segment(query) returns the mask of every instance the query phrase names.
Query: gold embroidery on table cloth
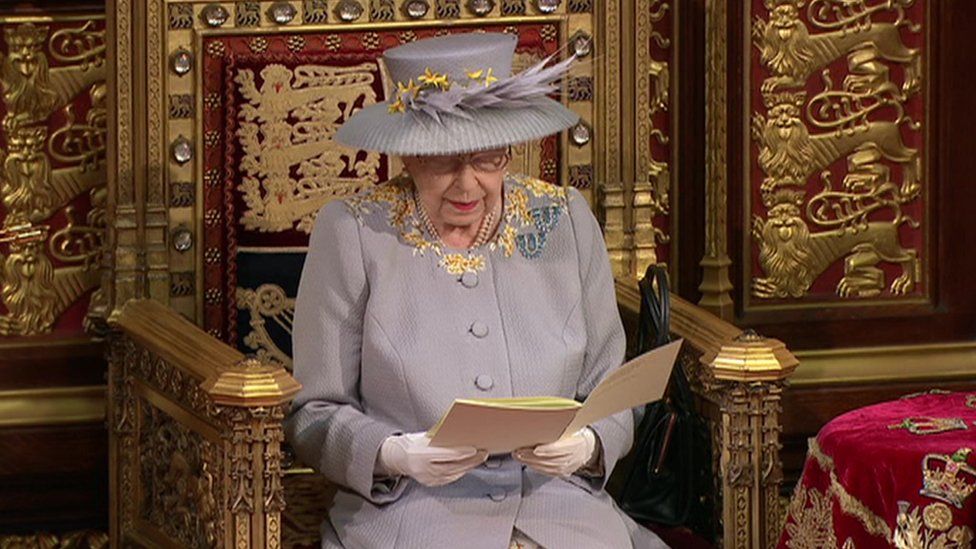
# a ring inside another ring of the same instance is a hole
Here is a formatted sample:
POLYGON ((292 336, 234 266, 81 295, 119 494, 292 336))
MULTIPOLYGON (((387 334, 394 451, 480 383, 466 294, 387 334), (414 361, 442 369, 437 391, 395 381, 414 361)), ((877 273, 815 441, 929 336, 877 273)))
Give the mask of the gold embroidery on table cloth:
POLYGON ((966 500, 976 491, 976 469, 968 464, 968 458, 972 452, 972 448, 960 448, 951 455, 939 454, 928 454, 923 458, 922 465, 923 487, 920 491, 921 495, 951 504, 957 508, 962 509, 966 500))
POLYGON ((940 532, 948 530, 952 525, 952 511, 945 503, 937 502, 927 505, 923 510, 923 519, 926 527, 940 532))
POLYGON ((812 487, 808 489, 799 484, 796 489, 789 505, 789 515, 793 521, 786 524, 785 528, 789 536, 789 540, 786 544, 789 549, 820 549, 826 547, 837 547, 837 540, 834 531, 830 494, 818 490, 812 487))
POLYGON ((900 423, 889 425, 888 430, 907 429, 911 434, 921 435, 929 435, 958 430, 967 430, 968 427, 964 419, 958 418, 913 417, 912 417, 908 417, 903 419, 900 423))
POLYGON ((899 510, 896 520, 896 529, 891 541, 895 549, 969 549, 974 538, 973 530, 967 525, 951 526, 951 511, 947 518, 945 514, 949 507, 943 509, 937 506, 943 504, 933 504, 926 507, 920 516, 918 507, 911 508, 909 503, 904 501, 898 501, 899 510))
POLYGON ((483 246, 460 253, 448 253, 440 240, 425 229, 413 196, 413 181, 405 174, 355 196, 344 199, 346 206, 362 224, 364 215, 378 207, 386 210, 388 223, 398 232, 401 239, 414 249, 414 254, 422 256, 429 251, 440 258, 438 266, 450 274, 459 276, 466 272, 481 272, 488 266, 486 253, 501 252, 504 257, 511 257, 517 248, 529 259, 538 256, 545 244, 545 235, 553 228, 567 208, 568 196, 565 189, 537 179, 520 175, 506 176, 503 216, 495 235, 483 246), (542 200, 543 205, 530 209, 530 197, 542 200), (531 241, 535 247, 529 250, 526 241, 531 241))
POLYGON ((828 472, 831 482, 828 494, 836 497, 842 512, 859 520, 868 533, 891 540, 892 534, 886 521, 873 512, 864 504, 850 493, 841 485, 836 476, 833 459, 822 451, 815 439, 810 439, 809 448, 809 456, 816 460, 822 470, 828 472))

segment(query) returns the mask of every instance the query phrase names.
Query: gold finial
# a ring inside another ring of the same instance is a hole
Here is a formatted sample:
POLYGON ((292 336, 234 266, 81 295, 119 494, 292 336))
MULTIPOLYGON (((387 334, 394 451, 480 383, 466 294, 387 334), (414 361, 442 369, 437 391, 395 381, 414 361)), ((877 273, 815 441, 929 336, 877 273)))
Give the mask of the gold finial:
POLYGON ((705 355, 702 360, 712 371, 715 378, 736 381, 771 381, 785 379, 791 374, 798 364, 797 359, 788 351, 783 343, 774 339, 764 338, 752 330, 747 330, 732 338, 728 343, 723 344, 718 352, 705 355))
POLYGON ((267 365, 254 358, 246 358, 231 366, 220 370, 217 375, 205 381, 203 387, 217 404, 248 407, 255 406, 271 406, 285 403, 299 391, 301 386, 283 367, 267 365))

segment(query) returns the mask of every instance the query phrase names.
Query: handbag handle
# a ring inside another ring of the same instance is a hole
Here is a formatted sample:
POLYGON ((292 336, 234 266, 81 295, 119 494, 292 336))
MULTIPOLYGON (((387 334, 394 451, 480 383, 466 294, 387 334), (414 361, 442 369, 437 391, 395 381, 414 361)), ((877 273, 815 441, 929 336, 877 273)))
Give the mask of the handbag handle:
POLYGON ((644 352, 670 342, 670 294, 666 269, 659 265, 649 265, 639 284, 641 296, 641 304, 639 316, 642 322, 638 334, 638 352, 644 352))

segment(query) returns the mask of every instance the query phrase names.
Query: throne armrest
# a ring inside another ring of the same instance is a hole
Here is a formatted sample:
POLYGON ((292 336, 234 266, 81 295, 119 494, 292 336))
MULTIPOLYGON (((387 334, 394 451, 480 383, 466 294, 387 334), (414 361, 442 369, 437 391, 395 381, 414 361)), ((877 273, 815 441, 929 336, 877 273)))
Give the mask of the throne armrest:
POLYGON ((284 508, 281 423, 289 402, 301 387, 284 368, 245 358, 243 354, 212 337, 165 305, 149 300, 130 301, 110 318, 109 373, 110 493, 110 535, 113 546, 254 547, 281 547, 281 512, 284 508))

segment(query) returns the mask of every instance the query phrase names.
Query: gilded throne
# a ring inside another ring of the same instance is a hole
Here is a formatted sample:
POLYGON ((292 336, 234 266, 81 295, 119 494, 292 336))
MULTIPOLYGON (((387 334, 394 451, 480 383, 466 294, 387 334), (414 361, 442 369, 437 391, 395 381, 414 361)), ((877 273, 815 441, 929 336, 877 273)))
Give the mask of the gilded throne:
MULTIPOLYGON (((289 374, 290 324, 296 287, 314 214, 323 204, 383 180, 399 169, 386 157, 338 148, 330 140, 339 122, 361 105, 386 99, 390 87, 377 57, 388 47, 440 33, 492 31, 518 35, 517 61, 526 65, 561 50, 585 60, 567 82, 563 98, 583 119, 567 133, 515 149, 515 162, 525 173, 579 188, 601 214, 618 284, 620 310, 632 326, 637 307, 636 276, 650 263, 665 262, 669 229, 668 193, 673 184, 667 161, 648 147, 637 154, 642 173, 627 184, 619 164, 619 66, 594 56, 594 50, 619 48, 626 25, 600 15, 619 8, 586 0, 505 0, 391 1, 216 2, 116 0, 110 7, 114 68, 114 133, 110 156, 110 249, 103 274, 110 348, 111 538, 120 545, 216 547, 316 547, 318 523, 327 514, 330 485, 284 453, 281 421, 298 386, 289 374)), ((680 362, 694 381, 703 413, 711 419, 718 508, 715 518, 726 547, 773 546, 780 523, 779 400, 784 381, 797 363, 781 343, 746 332, 675 296, 672 331, 688 342, 680 362)), ((670 87, 666 60, 645 55, 637 61, 656 93, 641 96, 641 114, 663 127, 670 87)), ((638 137, 665 143, 661 128, 639 126, 638 137)), ((648 10, 637 25, 656 26, 668 11, 648 10)))

